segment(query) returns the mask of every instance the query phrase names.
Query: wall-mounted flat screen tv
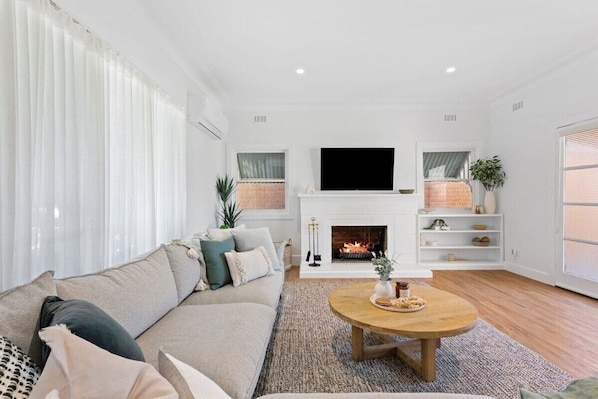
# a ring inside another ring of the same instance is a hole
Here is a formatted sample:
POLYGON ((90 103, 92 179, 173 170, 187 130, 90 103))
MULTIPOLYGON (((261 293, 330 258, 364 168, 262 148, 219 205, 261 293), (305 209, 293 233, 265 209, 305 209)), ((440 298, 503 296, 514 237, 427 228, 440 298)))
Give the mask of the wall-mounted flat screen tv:
POLYGON ((394 148, 321 148, 320 190, 325 191, 330 190, 366 190, 370 191, 393 190, 394 162, 394 148))

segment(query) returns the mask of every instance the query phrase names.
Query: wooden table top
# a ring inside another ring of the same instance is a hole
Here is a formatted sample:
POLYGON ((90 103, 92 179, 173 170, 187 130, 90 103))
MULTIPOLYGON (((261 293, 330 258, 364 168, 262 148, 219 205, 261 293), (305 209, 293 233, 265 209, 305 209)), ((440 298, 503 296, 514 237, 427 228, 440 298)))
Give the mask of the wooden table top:
POLYGON ((420 311, 406 313, 394 312, 378 308, 372 305, 369 298, 374 292, 375 281, 345 286, 334 291, 329 297, 329 304, 333 313, 343 320, 354 326, 382 334, 416 338, 439 338, 457 335, 466 332, 473 328, 478 317, 478 311, 470 302, 454 294, 434 288, 414 284, 410 284, 411 294, 421 297, 427 301, 426 307, 420 311))

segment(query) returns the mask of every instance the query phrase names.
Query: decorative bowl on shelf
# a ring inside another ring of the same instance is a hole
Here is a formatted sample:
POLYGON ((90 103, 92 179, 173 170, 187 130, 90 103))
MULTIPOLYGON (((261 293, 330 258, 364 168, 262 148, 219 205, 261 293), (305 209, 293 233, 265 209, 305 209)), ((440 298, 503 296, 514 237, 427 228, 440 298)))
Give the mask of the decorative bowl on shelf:
POLYGON ((399 193, 404 194, 413 194, 415 190, 413 189, 398 189, 399 193))
POLYGON ((474 224, 473 227, 475 230, 485 230, 487 229, 487 225, 483 224, 474 224))
POLYGON ((486 236, 482 237, 474 237, 472 240, 472 244, 475 246, 488 246, 490 243, 490 238, 486 236))

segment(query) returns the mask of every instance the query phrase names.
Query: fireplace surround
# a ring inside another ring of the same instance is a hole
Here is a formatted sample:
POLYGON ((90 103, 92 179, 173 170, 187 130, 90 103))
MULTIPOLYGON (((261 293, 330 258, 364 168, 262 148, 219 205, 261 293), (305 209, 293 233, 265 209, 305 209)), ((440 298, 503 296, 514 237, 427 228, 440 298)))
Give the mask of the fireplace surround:
POLYGON ((416 255, 416 228, 419 199, 418 194, 374 193, 319 192, 314 194, 300 194, 301 232, 301 253, 300 278, 342 278, 377 277, 369 260, 345 262, 333 261, 332 228, 342 226, 386 226, 386 254, 397 261, 396 270, 391 277, 432 277, 430 270, 423 269, 417 264, 416 255), (321 253, 321 267, 310 267, 305 261, 309 248, 309 237, 308 226, 313 216, 318 224, 318 242, 321 253))

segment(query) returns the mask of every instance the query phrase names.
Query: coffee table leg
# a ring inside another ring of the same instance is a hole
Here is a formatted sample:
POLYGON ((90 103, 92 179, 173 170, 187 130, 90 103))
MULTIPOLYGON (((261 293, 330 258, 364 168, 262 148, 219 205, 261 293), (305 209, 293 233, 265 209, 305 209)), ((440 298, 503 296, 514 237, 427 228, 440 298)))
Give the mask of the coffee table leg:
POLYGON ((421 339, 421 374, 425 381, 434 381, 436 377, 436 348, 440 346, 440 339, 433 338, 431 339, 421 339))
POLYGON ((360 361, 364 360, 364 342, 363 338, 364 334, 364 330, 355 326, 352 326, 352 356, 354 361, 360 361))

